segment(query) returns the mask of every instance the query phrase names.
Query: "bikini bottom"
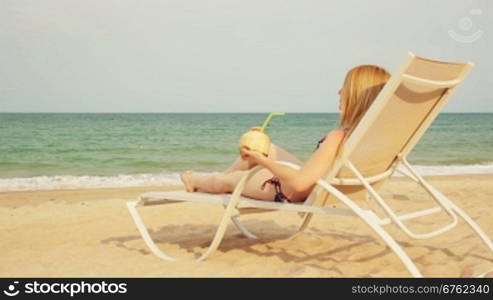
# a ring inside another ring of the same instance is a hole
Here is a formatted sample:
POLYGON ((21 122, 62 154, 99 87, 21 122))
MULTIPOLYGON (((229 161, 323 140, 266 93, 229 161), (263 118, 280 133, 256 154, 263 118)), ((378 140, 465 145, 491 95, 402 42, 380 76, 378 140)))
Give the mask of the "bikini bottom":
POLYGON ((292 202, 281 190, 281 186, 279 178, 278 178, 275 176, 267 180, 262 184, 261 189, 264 190, 266 184, 270 184, 274 185, 276 192, 274 199, 275 202, 287 203, 292 202))

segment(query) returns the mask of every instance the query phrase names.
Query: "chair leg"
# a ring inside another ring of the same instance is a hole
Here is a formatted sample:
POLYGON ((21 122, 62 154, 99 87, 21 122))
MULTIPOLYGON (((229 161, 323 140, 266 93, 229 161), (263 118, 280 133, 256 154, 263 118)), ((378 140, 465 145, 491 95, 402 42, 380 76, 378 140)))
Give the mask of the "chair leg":
POLYGON ((236 207, 239 201, 241 194, 245 187, 247 181, 255 174, 262 169, 262 166, 256 166, 240 179, 235 188, 228 203, 222 218, 212 242, 210 246, 202 256, 197 259, 197 261, 203 261, 213 253, 218 247, 224 236, 228 223, 229 219, 233 216, 235 216, 234 212, 238 211, 236 207))
POLYGON ((212 242, 208 249, 197 260, 198 261, 202 261, 206 259, 208 257, 217 249, 221 242, 224 236, 225 232, 227 228, 228 222, 232 215, 235 206, 229 205, 228 206, 224 213, 212 242))
POLYGON ((480 238, 493 253, 493 242, 472 218, 447 197, 442 193, 429 184, 422 178, 405 158, 400 159, 402 162, 412 174, 414 179, 416 179, 428 192, 433 198, 447 210, 450 208, 450 210, 458 214, 471 228, 480 238))
POLYGON ((379 218, 371 211, 367 210, 363 210, 355 203, 349 198, 337 189, 323 180, 319 180, 318 183, 320 186, 332 194, 336 197, 346 205, 358 216, 367 224, 369 225, 371 229, 378 234, 398 257, 402 262, 410 273, 415 277, 422 277, 422 275, 416 266, 409 257, 395 240, 388 232, 384 230, 380 224, 379 218))
POLYGON ((379 225, 379 221, 378 217, 368 210, 367 212, 361 212, 359 215, 385 242, 398 257, 405 266, 410 273, 415 277, 423 277, 421 273, 418 269, 414 263, 392 236, 379 225))
POLYGON ((482 273, 476 276, 478 278, 486 278, 488 275, 490 278, 492 274, 493 276, 493 270, 489 270, 487 271, 482 273))
POLYGON ((311 213, 306 213, 303 219, 302 223, 298 229, 298 232, 303 232, 308 226, 313 216, 313 214, 311 213))
POLYGON ((139 202, 140 201, 133 201, 131 202, 127 202, 127 207, 134 222, 139 232, 147 246, 151 251, 153 253, 158 257, 165 260, 170 261, 175 261, 176 259, 167 255, 158 248, 152 239, 145 225, 139 215, 136 208, 139 202))
POLYGON ((493 242, 472 218, 454 203, 453 202, 449 200, 449 204, 454 211, 462 218, 481 239, 489 249, 493 252, 493 242))
POLYGON ((379 205, 384 211, 387 216, 405 233, 409 236, 415 239, 426 239, 443 233, 455 227, 458 222, 456 214, 447 206, 448 201, 446 197, 435 189, 420 177, 404 159, 402 159, 404 164, 430 195, 445 211, 451 218, 453 220, 448 224, 443 226, 436 230, 425 233, 414 233, 402 222, 392 209, 386 202, 366 180, 363 176, 350 161, 346 165, 356 176, 372 198, 376 200, 379 205))
MULTIPOLYGON (((155 255, 160 258, 169 261, 176 261, 176 259, 172 257, 167 255, 162 251, 158 248, 152 239, 146 227, 138 213, 136 208, 140 201, 133 201, 131 202, 127 202, 127 207, 134 222, 139 232, 147 246, 151 251, 155 255)), ((236 216, 231 217, 232 209, 227 209, 224 214, 211 244, 207 250, 197 261, 201 261, 204 260, 214 252, 217 248, 222 240, 228 224, 228 220, 230 217, 240 230, 244 234, 251 238, 256 238, 256 236, 250 233, 236 218, 236 216)))

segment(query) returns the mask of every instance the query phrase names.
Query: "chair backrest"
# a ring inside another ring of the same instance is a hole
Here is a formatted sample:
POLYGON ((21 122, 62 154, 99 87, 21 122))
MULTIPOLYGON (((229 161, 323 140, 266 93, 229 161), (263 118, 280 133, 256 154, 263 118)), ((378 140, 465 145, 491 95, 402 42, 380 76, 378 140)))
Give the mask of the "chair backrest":
MULTIPOLYGON (((399 155, 405 157, 411 152, 424 133, 435 119, 450 97, 469 72, 473 65, 472 63, 455 63, 432 60, 409 54, 409 57, 399 72, 393 75, 346 142, 340 158, 349 160, 365 177, 377 175, 387 171, 393 167, 399 155)), ((354 177, 353 173, 342 165, 336 177, 354 177)))
POLYGON ((376 176, 395 168, 398 156, 406 157, 412 150, 456 89, 467 75, 473 66, 471 62, 461 63, 444 62, 418 57, 410 53, 404 64, 389 80, 345 143, 339 159, 334 163, 334 167, 328 173, 326 178, 329 182, 335 178, 352 178, 356 177, 345 165, 348 160, 356 167, 364 177, 376 176))

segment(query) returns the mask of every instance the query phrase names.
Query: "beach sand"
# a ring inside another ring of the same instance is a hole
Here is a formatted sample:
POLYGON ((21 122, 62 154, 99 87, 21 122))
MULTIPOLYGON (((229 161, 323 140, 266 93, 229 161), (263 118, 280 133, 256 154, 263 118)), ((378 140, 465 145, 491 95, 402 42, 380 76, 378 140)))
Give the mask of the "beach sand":
MULTIPOLYGON (((220 247, 208 260, 201 262, 194 261, 208 246, 223 212, 222 206, 190 203, 156 206, 141 208, 140 212, 158 246, 168 254, 180 258, 175 262, 163 261, 149 252, 137 231, 124 203, 134 199, 142 192, 181 189, 183 186, 105 189, 66 190, 0 193, 0 277, 251 277, 409 277, 410 275, 397 257, 363 222, 354 217, 316 216, 305 233, 291 237, 301 220, 296 213, 278 212, 243 216, 244 223, 260 239, 247 239, 231 224, 220 247)), ((457 227, 438 237, 426 240, 413 240, 391 225, 385 227, 415 262, 425 277, 471 277, 493 268, 493 254, 461 219, 457 227)), ((493 239, 493 175, 428 176, 431 183, 467 212, 485 231, 493 239)), ((395 177, 380 190, 395 210, 402 213, 432 207, 433 203, 416 183, 395 177)), ((450 220, 445 213, 417 219, 410 227, 417 232, 428 231, 450 220)))

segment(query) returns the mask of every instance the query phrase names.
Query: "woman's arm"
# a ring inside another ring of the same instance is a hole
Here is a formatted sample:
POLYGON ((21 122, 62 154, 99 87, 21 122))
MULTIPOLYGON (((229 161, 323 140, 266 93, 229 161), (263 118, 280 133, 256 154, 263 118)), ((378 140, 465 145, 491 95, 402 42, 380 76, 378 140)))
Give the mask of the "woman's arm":
POLYGON ((257 152, 244 149, 240 149, 241 155, 244 159, 247 159, 254 163, 260 164, 268 169, 276 176, 295 190, 299 192, 312 188, 316 181, 326 174, 333 163, 339 147, 346 133, 342 130, 337 129, 330 132, 327 136, 325 140, 302 167, 300 170, 295 170, 289 167, 277 163, 265 157, 257 152))

